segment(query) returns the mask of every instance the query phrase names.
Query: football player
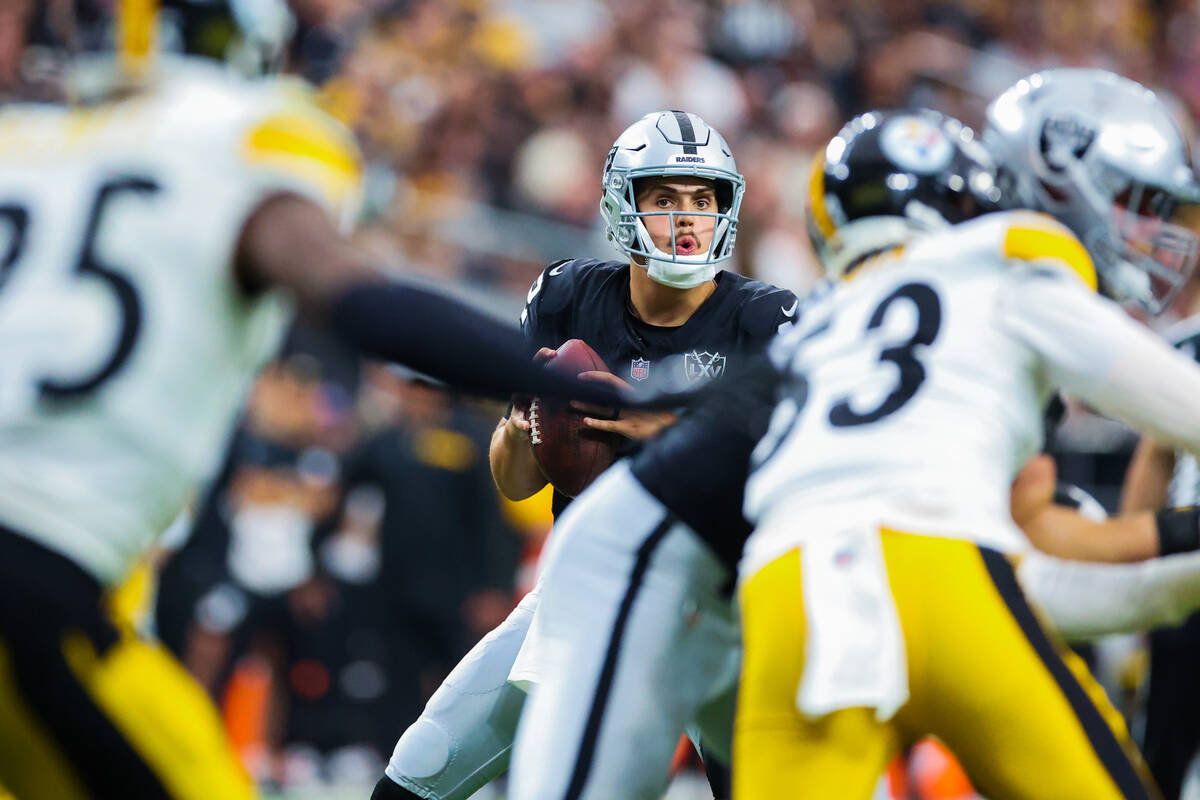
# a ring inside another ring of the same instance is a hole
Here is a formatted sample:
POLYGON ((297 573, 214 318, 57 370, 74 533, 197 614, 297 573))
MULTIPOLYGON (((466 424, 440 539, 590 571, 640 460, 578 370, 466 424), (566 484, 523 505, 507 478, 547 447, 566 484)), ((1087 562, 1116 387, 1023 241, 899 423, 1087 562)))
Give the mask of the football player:
MULTIPOLYGON (((721 269, 733 252, 744 183, 725 139, 696 115, 676 110, 648 114, 624 131, 611 148, 602 173, 601 213, 610 239, 624 261, 567 260, 551 264, 532 285, 521 318, 522 329, 541 359, 552 359, 556 346, 573 337, 589 343, 616 374, 589 373, 585 376, 620 388, 628 383, 673 393, 723 377, 793 319, 798 302, 793 294, 721 269)), ((463 799, 506 768, 524 694, 508 682, 527 687, 542 680, 544 652, 536 632, 527 636, 541 592, 536 587, 501 626, 490 633, 468 654, 431 699, 423 714, 401 737, 374 797, 463 799)), ((525 409, 516 404, 494 433, 489 456, 497 486, 511 499, 524 499, 543 488, 547 481, 534 459, 525 409)), ((627 451, 676 420, 674 413, 622 411, 617 419, 585 418, 587 426, 627 437, 627 451)), ((608 579, 623 586, 630 581, 624 566, 616 566, 608 579)), ((682 544, 691 559, 708 549, 700 541, 682 544)), ((560 513, 570 499, 555 491, 554 510, 560 513)), ((729 630, 729 613, 713 624, 729 630)))
POLYGON ((813 215, 834 287, 773 350, 772 357, 793 383, 776 410, 747 488, 747 513, 757 524, 740 564, 744 655, 735 738, 735 797, 869 797, 885 761, 896 748, 922 734, 935 733, 958 755, 983 795, 1021 798, 1150 797, 1156 794, 1116 714, 1080 663, 1049 634, 1025 601, 1009 560, 1030 550, 1007 510, 1009 483, 1041 440, 1040 409, 1058 386, 1112 415, 1190 451, 1200 448, 1200 414, 1191 400, 1200 390, 1200 371, 1093 290, 1152 308, 1194 264, 1196 236, 1169 221, 1176 205, 1200 201, 1200 192, 1183 139, 1160 101, 1142 86, 1104 71, 1055 69, 1024 80, 988 108, 992 149, 1017 183, 1037 184, 1030 198, 1072 227, 1028 211, 989 214, 917 240, 892 237, 887 230, 922 224, 930 203, 910 201, 903 192, 939 176, 950 153, 913 118, 858 118, 831 143, 817 172, 813 215), (847 207, 847 193, 864 196, 839 168, 859 147, 884 148, 911 170, 882 191, 892 208, 862 215, 847 207))
MULTIPOLYGON (((1167 797, 1179 797, 1200 749, 1200 697, 1193 686, 1192 678, 1200 661, 1200 618, 1194 617, 1178 628, 1154 632, 1150 640, 1150 682, 1143 747, 1149 766, 1167 797)), ((1128 471, 1122 499, 1122 509, 1170 515, 1163 507, 1193 507, 1193 514, 1200 515, 1194 507, 1200 504, 1200 469, 1195 455, 1177 450, 1174 446, 1147 437, 1140 442, 1128 471)), ((1193 316, 1166 331, 1166 338, 1187 355, 1200 359, 1200 317, 1193 316)), ((1200 531, 1194 517, 1191 525, 1179 525, 1172 544, 1184 551, 1200 548, 1200 531)))
MULTIPOLYGON (((666 780, 668 752, 684 722, 697 716, 703 721, 706 746, 725 754, 730 733, 737 640, 711 621, 721 618, 722 592, 750 528, 739 512, 752 448, 765 432, 779 379, 773 369, 757 364, 711 390, 692 413, 599 480, 561 517, 545 570, 543 598, 534 622, 554 656, 521 719, 514 755, 511 795, 516 798, 605 797, 651 798, 659 796, 666 780), (642 576, 635 600, 610 578, 613 563, 642 576), (596 636, 597 625, 580 624, 580 619, 598 619, 613 635, 596 636), (647 544, 655 535, 664 539, 648 556, 647 544), (684 548, 696 536, 710 548, 684 548), (683 606, 693 610, 682 622, 675 611, 683 606)), ((1076 639, 1170 623, 1200 603, 1200 556, 1194 554, 1131 565, 1083 564, 1032 553, 1022 561, 1020 576, 1065 634, 1076 639)), ((1057 506, 1053 462, 1039 456, 1022 471, 1013 485, 1012 514, 1034 539, 1066 557, 1124 560, 1150 558, 1158 553, 1153 518, 1146 514, 1100 523, 1057 506)), ((932 193, 950 220, 974 213, 993 204, 990 162, 956 122, 926 111, 960 152, 939 182, 906 192, 906 200, 932 193), (949 209, 947 196, 958 192, 958 210, 949 209)), ((908 168, 876 148, 845 165, 885 185, 889 174, 907 174, 908 168)), ((857 203, 869 203, 884 193, 863 192, 857 203)))
POLYGON ((154 56, 155 9, 149 0, 120 3, 120 56, 88 64, 87 105, 9 105, 0 111, 0 333, 6 343, 0 390, 0 782, 22 798, 245 798, 254 790, 224 738, 216 712, 205 694, 162 647, 143 641, 109 612, 107 594, 214 470, 255 372, 276 346, 295 305, 368 356, 399 360, 475 390, 548 392, 616 402, 608 387, 562 379, 532 367, 520 335, 437 294, 391 281, 337 230, 354 213, 360 178, 359 153, 346 129, 319 110, 303 86, 290 80, 240 80, 218 65, 154 56))

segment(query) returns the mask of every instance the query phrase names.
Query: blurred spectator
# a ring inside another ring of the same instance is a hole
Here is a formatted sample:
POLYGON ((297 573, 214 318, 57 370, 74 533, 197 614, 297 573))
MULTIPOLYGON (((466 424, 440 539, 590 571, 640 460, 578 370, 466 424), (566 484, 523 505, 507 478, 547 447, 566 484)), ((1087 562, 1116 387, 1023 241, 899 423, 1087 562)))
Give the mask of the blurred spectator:
POLYGON ((357 620, 369 620, 382 636, 387 653, 386 692, 359 716, 359 733, 385 756, 406 723, 417 716, 429 695, 463 654, 511 610, 520 541, 503 517, 485 456, 490 426, 480 417, 451 401, 442 389, 396 367, 375 367, 368 370, 365 402, 388 423, 365 438, 347 458, 344 478, 345 498, 332 535, 320 549, 325 570, 343 583, 362 588, 357 620))
POLYGON ((728 137, 736 133, 744 123, 746 107, 744 92, 734 72, 705 53, 702 32, 705 21, 705 6, 696 3, 670 2, 660 4, 660 12, 651 20, 652 32, 647 52, 633 62, 617 80, 614 89, 613 116, 627 125, 648 113, 665 108, 685 109, 700 116, 728 137))

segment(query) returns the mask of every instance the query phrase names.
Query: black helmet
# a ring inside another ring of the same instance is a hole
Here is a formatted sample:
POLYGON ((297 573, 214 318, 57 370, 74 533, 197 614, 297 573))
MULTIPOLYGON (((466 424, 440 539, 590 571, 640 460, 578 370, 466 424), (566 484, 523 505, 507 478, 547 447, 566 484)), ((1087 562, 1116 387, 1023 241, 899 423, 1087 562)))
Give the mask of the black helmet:
POLYGON ((874 111, 859 115, 846 124, 816 159, 811 174, 808 209, 809 233, 828 275, 836 280, 867 256, 902 244, 917 234, 963 221, 999 208, 1000 192, 995 183, 993 163, 970 129, 956 119, 929 109, 898 111, 874 111))

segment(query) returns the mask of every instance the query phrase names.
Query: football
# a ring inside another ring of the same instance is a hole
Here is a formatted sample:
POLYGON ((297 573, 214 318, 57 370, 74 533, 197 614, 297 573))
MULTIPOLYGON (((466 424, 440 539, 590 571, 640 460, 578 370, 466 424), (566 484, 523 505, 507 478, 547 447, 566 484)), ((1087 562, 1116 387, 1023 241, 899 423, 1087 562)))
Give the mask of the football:
MULTIPOLYGON (((588 429, 583 422, 585 416, 600 417, 597 413, 587 413, 571 408, 568 402, 534 398, 529 407, 530 441, 536 461, 548 481, 564 494, 571 497, 578 495, 602 472, 616 460, 620 435, 588 429)), ((556 354, 547 364, 548 368, 570 376, 589 371, 611 372, 600 356, 582 340, 570 339, 557 348, 556 354)))

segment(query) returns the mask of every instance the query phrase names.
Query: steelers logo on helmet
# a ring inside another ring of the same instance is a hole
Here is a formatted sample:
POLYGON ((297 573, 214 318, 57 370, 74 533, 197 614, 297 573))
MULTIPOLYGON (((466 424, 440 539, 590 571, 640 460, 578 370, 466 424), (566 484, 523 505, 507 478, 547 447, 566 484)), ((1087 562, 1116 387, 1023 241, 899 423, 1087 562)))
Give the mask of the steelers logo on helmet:
POLYGON ((881 149, 896 165, 919 174, 931 174, 944 169, 950 164, 955 152, 954 146, 944 132, 929 120, 918 116, 905 115, 888 121, 879 139, 881 149))

